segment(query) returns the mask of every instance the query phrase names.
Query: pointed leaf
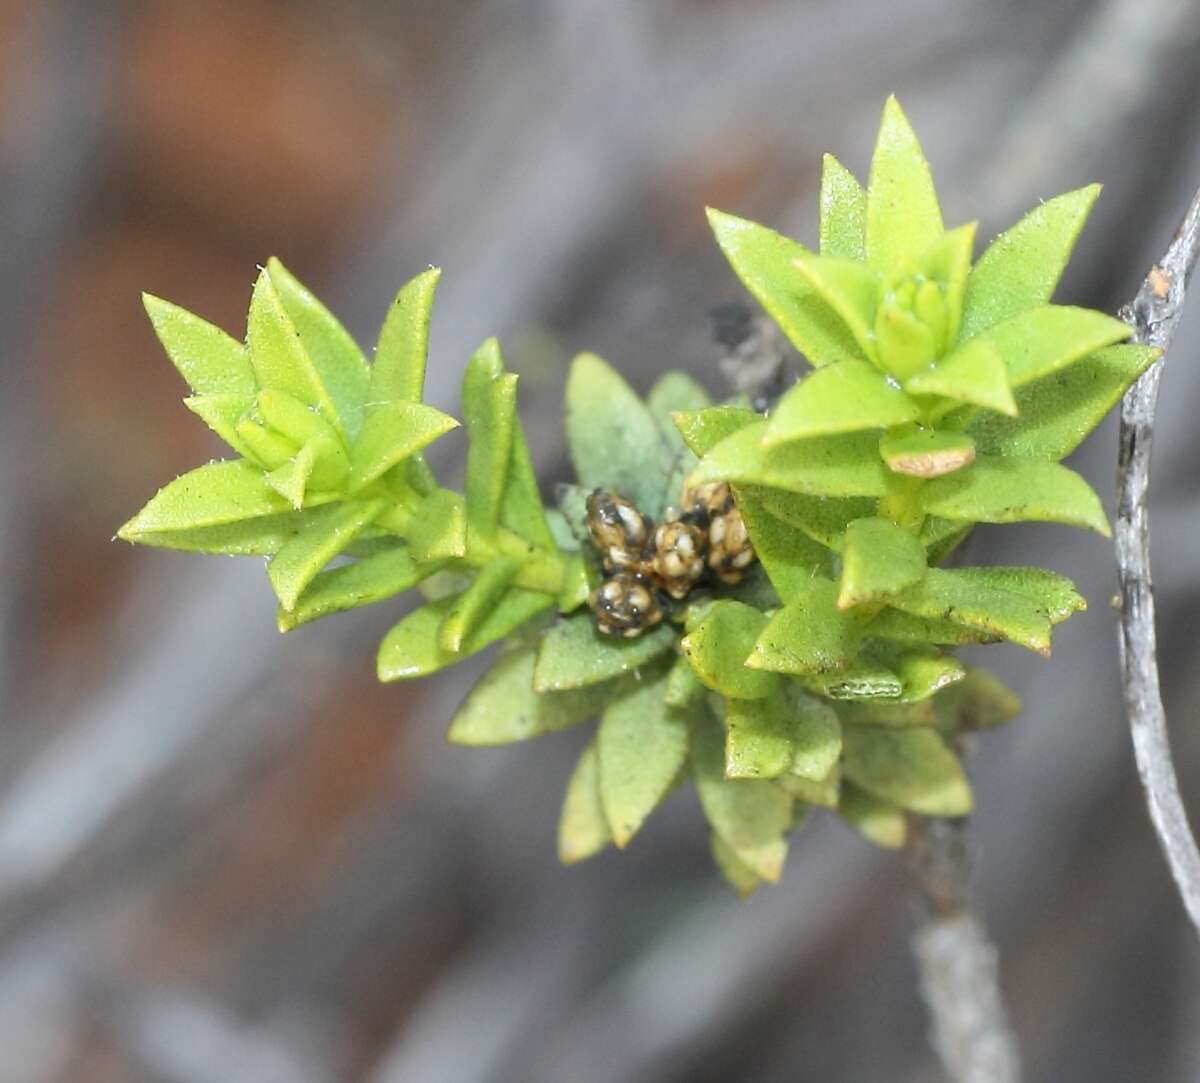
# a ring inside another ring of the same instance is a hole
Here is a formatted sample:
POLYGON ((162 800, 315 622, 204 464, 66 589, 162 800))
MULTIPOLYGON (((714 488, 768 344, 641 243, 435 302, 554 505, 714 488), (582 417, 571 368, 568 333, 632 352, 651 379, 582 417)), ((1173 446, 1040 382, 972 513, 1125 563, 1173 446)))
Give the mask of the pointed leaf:
POLYGON ((468 534, 486 542, 495 537, 506 486, 511 457, 515 419, 517 376, 505 373, 498 342, 493 338, 484 343, 470 360, 464 375, 462 393, 464 419, 469 441, 466 470, 465 491, 468 534))
POLYGON ((295 325, 289 317, 268 271, 263 269, 255 283, 249 311, 247 329, 249 354, 258 386, 263 389, 270 388, 285 392, 307 405, 316 407, 327 421, 335 425, 340 424, 336 406, 295 325))
POLYGON ((462 496, 450 490, 438 489, 424 499, 414 515, 408 531, 408 541, 413 558, 420 563, 427 564, 462 557, 466 550, 466 517, 465 504, 462 496))
POLYGON ((595 741, 586 746, 569 781, 559 822, 558 841, 558 853, 561 863, 571 864, 584 860, 603 850, 613 838, 600 799, 599 763, 595 741))
POLYGON ((779 880, 787 852, 786 833, 792 824, 792 799, 779 786, 767 780, 726 780, 724 773, 724 737, 721 727, 710 717, 701 716, 691 727, 691 755, 694 781, 702 807, 711 826, 743 863, 764 879, 773 882, 779 880))
POLYGON ((120 528, 117 535, 124 540, 154 544, 153 535, 223 525, 288 511, 289 504, 267 485, 261 471, 248 461, 239 459, 213 462, 188 472, 161 489, 136 516, 120 528))
POLYGON ((943 231, 942 217, 930 170, 918 140, 896 99, 892 96, 885 105, 869 176, 866 221, 866 253, 869 263, 876 268, 893 268, 906 259, 915 260, 939 238, 943 231))
POLYGON ((864 653, 854 658, 844 669, 808 675, 804 679, 805 685, 815 694, 836 701, 860 700, 883 701, 899 701, 903 693, 903 683, 899 677, 879 661, 864 653))
POLYGON ((1101 348, 1112 345, 1129 337, 1131 330, 1125 323, 1098 311, 1070 306, 1044 305, 1018 314, 992 327, 971 342, 987 342, 1004 359, 1011 387, 1015 389, 1078 362, 1101 348))
POLYGON ((803 246, 763 226, 710 208, 707 215, 719 245, 742 283, 778 325, 793 345, 815 366, 859 355, 860 350, 846 325, 811 288, 796 270, 794 260, 809 254, 803 246))
POLYGON ((671 371, 664 374, 651 389, 646 398, 646 404, 655 419, 666 442, 676 454, 688 449, 673 419, 675 412, 687 412, 704 410, 712 404, 707 392, 690 376, 683 372, 671 371))
POLYGON ((842 782, 838 813, 849 825, 874 844, 886 849, 898 849, 904 846, 907 836, 907 818, 899 808, 847 782, 842 782))
POLYGON ((1009 640, 1045 656, 1049 656, 1051 622, 1041 607, 1022 594, 985 585, 972 576, 953 570, 932 568, 921 581, 892 600, 892 607, 922 618, 952 622, 1009 640))
POLYGON ((157 337, 174 365, 196 396, 221 394, 252 395, 258 388, 246 349, 222 330, 178 306, 149 294, 142 294, 142 300, 157 337))
POLYGON ((276 615, 279 632, 287 632, 321 617, 376 603, 391 597, 414 586, 434 569, 427 565, 418 565, 406 548, 396 547, 320 573, 308 585, 290 612, 280 608, 276 615))
POLYGON ((970 223, 944 233, 923 255, 920 262, 921 269, 928 278, 942 285, 947 321, 945 341, 950 347, 956 342, 961 323, 965 286, 970 271, 977 223, 970 223))
POLYGON ((528 446, 519 419, 515 423, 506 485, 500 512, 500 523, 536 547, 553 552, 557 547, 547 519, 528 446))
POLYGON ((363 406, 368 397, 370 374, 366 361, 356 343, 332 313, 273 256, 268 262, 267 269, 287 316, 298 332, 304 347, 329 394, 346 431, 352 437, 357 433, 362 421, 363 406))
POLYGON ((1050 300, 1068 260, 1077 237, 1100 190, 1099 184, 1090 186, 1061 195, 1040 205, 1013 227, 995 239, 972 270, 967 281, 960 339, 964 341, 1022 311, 1050 300))
POLYGON ((670 706, 680 708, 689 706, 698 697, 705 694, 705 690, 686 659, 678 657, 673 662, 669 672, 664 690, 664 702, 670 706))
POLYGON ((462 650, 463 646, 506 592, 521 566, 521 562, 515 558, 500 556, 491 561, 479 571, 469 587, 458 595, 453 606, 442 621, 438 634, 439 644, 446 651, 456 653, 462 650))
POLYGON ((866 193, 855 177, 832 154, 824 154, 819 203, 820 229, 820 254, 863 262, 865 255, 866 193))
POLYGON ((394 401, 371 406, 367 414, 360 433, 351 450, 351 469, 347 484, 351 493, 368 485, 394 466, 457 426, 455 419, 429 406, 417 402, 394 401))
POLYGON ((402 287, 390 308, 380 332, 371 370, 369 399, 373 404, 399 400, 413 402, 422 401, 431 312, 440 275, 440 269, 431 268, 410 280, 402 287))
POLYGON ((377 658, 377 673, 380 681, 404 680, 427 675, 464 659, 508 635, 541 613, 554 607, 554 598, 541 593, 513 588, 488 613, 466 640, 459 652, 447 652, 439 643, 438 632, 442 622, 458 600, 458 594, 430 602, 413 611, 390 630, 381 642, 377 658))
POLYGON ((845 728, 843 768, 845 778, 869 793, 902 808, 930 816, 961 817, 971 811, 973 802, 969 785, 958 760, 936 731, 929 729, 891 729, 858 726, 845 728))
POLYGON ((803 592, 808 581, 815 574, 828 576, 833 573, 829 552, 805 534, 771 514, 755 496, 735 486, 734 497, 748 531, 757 558, 781 600, 786 601, 803 592))
POLYGON ((872 658, 879 661, 900 679, 902 690, 899 698, 901 703, 919 703, 927 700, 938 692, 963 679, 967 672, 963 662, 928 646, 901 648, 893 644, 873 644, 870 653, 872 658))
POLYGON ((1117 345, 1102 349, 1065 369, 1027 384, 1017 392, 1018 417, 1008 419, 985 413, 972 422, 968 431, 974 438, 980 451, 985 454, 1059 460, 1070 454, 1116 404, 1127 389, 1160 354, 1156 349, 1137 345, 1117 345))
POLYGON ((795 774, 783 774, 777 781, 778 785, 797 801, 825 808, 836 809, 839 803, 841 784, 840 769, 836 764, 824 778, 815 781, 795 774))
POLYGON ((762 421, 746 427, 723 440, 705 455, 691 478, 693 483, 722 480, 738 483, 767 486, 812 495, 845 496, 882 496, 887 490, 887 470, 875 452, 876 438, 871 432, 816 438, 767 450, 760 443, 767 423, 762 421))
POLYGON ((719 835, 714 832, 710 834, 711 851, 716 866, 741 899, 748 898, 763 882, 761 877, 739 857, 736 851, 719 835))
POLYGON ((843 610, 867 603, 884 601, 915 583, 926 573, 925 549, 914 535, 885 519, 875 517, 856 520, 847 526, 843 551, 843 560, 837 604, 843 610))
POLYGON ((988 566, 959 568, 954 571, 961 578, 993 589, 1006 590, 1020 594, 1034 602, 1049 619, 1052 625, 1058 625, 1075 613, 1087 610, 1087 602, 1069 579, 1049 570, 1035 567, 1014 567, 988 566))
POLYGON ((566 386, 566 427, 568 443, 580 485, 589 489, 598 487, 614 489, 631 499, 644 513, 657 517, 662 508, 671 452, 652 413, 617 372, 595 355, 581 354, 572 364, 566 386))
POLYGON ((284 611, 294 609, 301 594, 320 571, 352 541, 386 507, 383 501, 336 503, 316 509, 303 531, 279 550, 267 566, 268 577, 284 611))
POLYGON ((783 396, 771 416, 763 435, 763 444, 768 448, 799 439, 899 425, 918 420, 921 410, 896 384, 868 362, 848 360, 831 364, 808 375, 783 396))
POLYGON ((836 713, 841 722, 848 725, 866 725, 892 727, 931 727, 937 723, 937 715, 932 698, 914 701, 908 700, 841 701, 836 704, 836 713))
POLYGON ((853 337, 858 349, 849 356, 874 360, 876 356, 874 326, 881 285, 879 275, 866 265, 852 260, 806 254, 793 258, 793 266, 815 294, 843 321, 853 337))
POLYGON ((923 479, 940 477, 960 471, 976 459, 974 440, 962 433, 946 430, 919 428, 898 430, 887 434, 879 441, 879 452, 887 466, 894 473, 923 479))
POLYGON ((985 335, 972 340, 931 367, 917 373, 906 381, 904 390, 917 395, 938 395, 960 402, 973 404, 1014 417, 1018 410, 1009 383, 1009 371, 1000 353, 985 335))
POLYGON ((466 746, 495 746, 526 740, 543 734, 562 730, 596 716, 603 708, 607 698, 618 691, 617 684, 573 691, 540 693, 534 691, 532 682, 536 653, 534 647, 503 652, 494 664, 475 684, 451 721, 447 737, 451 743, 466 746))
POLYGON ((635 671, 671 648, 677 633, 671 625, 661 624, 632 639, 621 639, 605 636, 597 630, 591 612, 580 612, 556 622, 542 637, 534 677, 534 688, 539 691, 565 690, 593 685, 619 675, 635 671))
POLYGON ((605 708, 596 736, 596 746, 599 759, 601 800, 616 846, 625 847, 648 816, 667 795, 687 759, 688 729, 684 714, 663 702, 664 684, 661 680, 632 682, 627 690, 605 708))
POLYGON ((951 733, 975 731, 990 728, 1008 721, 1020 712, 1022 705, 1020 698, 991 673, 977 668, 969 668, 965 678, 937 695, 933 701, 940 727, 951 733))
POLYGON ((779 519, 797 528, 826 547, 839 552, 842 548, 846 526, 853 520, 869 516, 876 510, 876 501, 864 498, 833 499, 785 492, 777 489, 742 486, 740 490, 761 501, 764 507, 779 519))
POLYGON ((189 528, 156 530, 135 536, 124 527, 118 536, 128 541, 155 547, 218 555, 269 556, 275 553, 302 530, 313 509, 304 512, 288 511, 222 524, 189 528))
POLYGON ((266 483, 286 500, 297 511, 304 506, 309 484, 317 465, 320 447, 318 440, 314 439, 305 444, 290 460, 265 475, 266 483))
POLYGON ((241 393, 210 393, 185 398, 184 403, 187 408, 202 419, 221 439, 240 455, 249 456, 253 454, 252 449, 247 446, 238 433, 237 426, 247 412, 254 407, 255 396, 241 393))
POLYGON ((925 511, 950 519, 1000 523, 1032 520, 1063 523, 1091 529, 1108 538, 1111 533, 1099 497, 1080 475, 1056 463, 1037 460, 990 456, 977 458, 971 466, 954 474, 936 479, 923 486, 921 493, 925 511))
MULTIPOLYGON (((870 623, 868 633, 871 637, 913 643, 927 643, 951 646, 1000 642, 1003 637, 997 633, 983 628, 961 624, 938 617, 924 617, 892 608, 885 608, 870 623)), ((928 612, 933 612, 936 607, 932 602, 923 608, 928 612)))
POLYGON ((815 782, 825 778, 835 766, 841 753, 841 726, 830 706, 797 690, 787 689, 762 700, 728 702, 726 710, 727 732, 725 770, 727 778, 776 778, 788 772, 815 782))
POLYGON ((704 616, 681 641, 680 647, 699 679, 708 687, 732 699, 758 699, 769 695, 779 681, 774 675, 748 669, 744 664, 768 619, 757 609, 736 601, 720 600, 711 605, 704 616))
POLYGON ((739 430, 762 420, 762 415, 743 407, 727 406, 714 406, 702 409, 677 411, 671 416, 685 444, 697 456, 704 456, 717 444, 739 430))
POLYGON ((836 606, 837 586, 827 579, 813 578, 803 595, 798 595, 773 616, 755 643, 746 664, 752 668, 780 673, 805 674, 844 669, 854 660, 867 620, 856 614, 842 612, 836 606))

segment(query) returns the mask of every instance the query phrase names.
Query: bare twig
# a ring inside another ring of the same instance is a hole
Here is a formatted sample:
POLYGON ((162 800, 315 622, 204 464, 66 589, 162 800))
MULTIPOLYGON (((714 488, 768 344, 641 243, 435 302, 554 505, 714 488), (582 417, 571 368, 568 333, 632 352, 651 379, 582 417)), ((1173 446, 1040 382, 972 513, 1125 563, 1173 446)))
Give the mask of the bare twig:
POLYGON ((971 865, 968 838, 968 820, 912 819, 907 856, 924 901, 925 919, 912 938, 913 951, 919 970, 922 993, 930 1015, 932 1043, 951 1079, 958 1083, 1018 1083, 1020 1076, 1019 1056, 999 988, 998 953, 970 904, 971 865))
MULTIPOLYGON (((1122 401, 1118 469, 1118 508, 1115 534, 1121 598, 1119 635, 1123 690, 1137 764, 1152 820, 1184 904, 1194 925, 1200 930, 1200 854, 1181 799, 1170 747, 1158 673, 1154 605, 1150 563, 1147 497, 1150 473, 1154 418, 1163 368, 1161 358, 1130 388, 1122 401)), ((1181 225, 1161 262, 1151 269, 1135 298, 1120 314, 1134 329, 1133 341, 1167 351, 1181 318, 1187 285, 1200 255, 1200 194, 1198 190, 1181 225)))

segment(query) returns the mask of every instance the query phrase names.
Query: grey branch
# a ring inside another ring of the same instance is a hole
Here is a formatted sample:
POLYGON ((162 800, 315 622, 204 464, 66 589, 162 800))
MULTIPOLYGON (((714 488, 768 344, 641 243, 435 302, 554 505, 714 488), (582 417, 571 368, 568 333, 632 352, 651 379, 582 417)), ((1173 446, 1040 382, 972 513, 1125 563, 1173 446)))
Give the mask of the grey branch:
MULTIPOLYGON (((1200 854, 1181 799, 1170 747, 1158 673, 1153 589, 1151 579, 1147 498, 1150 474, 1154 418, 1165 358, 1158 361, 1129 389, 1122 402, 1119 444, 1116 538, 1121 607, 1119 635, 1123 690, 1138 770, 1145 790, 1151 819, 1192 923, 1200 932, 1200 854)), ((1161 262, 1152 267, 1134 300, 1121 310, 1121 317, 1134 328, 1133 341, 1167 351, 1182 316, 1186 289, 1200 253, 1200 189, 1161 262)))
POLYGON ((970 860, 967 820, 913 819, 906 853, 924 901, 926 914, 912 941, 923 997, 931 1018, 931 1042, 954 1083, 1018 1083, 1021 1075, 1019 1056, 999 988, 998 953, 970 905, 970 860))

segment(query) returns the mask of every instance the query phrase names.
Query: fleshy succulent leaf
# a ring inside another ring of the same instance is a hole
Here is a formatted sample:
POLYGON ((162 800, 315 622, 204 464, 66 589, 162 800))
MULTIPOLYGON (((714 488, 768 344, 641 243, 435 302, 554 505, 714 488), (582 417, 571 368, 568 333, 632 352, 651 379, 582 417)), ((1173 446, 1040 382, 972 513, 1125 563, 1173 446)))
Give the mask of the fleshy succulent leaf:
POLYGON ((973 439, 967 434, 941 429, 907 427, 886 433, 879 442, 879 453, 889 469, 894 473, 922 479, 938 478, 962 470, 976 459, 976 451, 973 439))
POLYGON ((450 490, 437 489, 423 500, 417 509, 408 532, 408 540, 413 558, 423 564, 435 563, 465 556, 467 540, 466 509, 462 495, 450 490))
POLYGON ((238 424, 255 403, 255 396, 243 393, 206 393, 185 398, 184 402, 188 409, 201 418, 209 428, 236 452, 241 456, 253 456, 253 449, 248 446, 238 433, 238 424))
POLYGON ((599 633, 591 613, 578 613, 555 622, 542 638, 534 675, 534 687, 539 691, 552 691, 586 687, 638 669, 673 647, 676 633, 669 625, 660 625, 633 639, 612 638, 599 633))
POLYGON ((1064 270, 1079 233, 1100 191, 1100 185, 1091 185, 1053 198, 1038 206, 1013 227, 995 239, 972 269, 966 284, 960 340, 966 340, 1022 311, 1049 301, 1064 270))
POLYGON ((863 261, 865 257, 866 193, 855 177, 831 154, 825 154, 823 163, 819 203, 819 234, 821 255, 863 261))
POLYGON ((396 401, 418 402, 422 400, 432 306, 440 276, 439 269, 431 268, 407 282, 401 289, 390 307, 379 334, 370 375, 370 402, 375 404, 396 401))
POLYGON ((324 616, 379 602, 413 587, 437 567, 418 564, 405 547, 400 546, 322 572, 313 578, 290 611, 280 608, 277 614, 278 630, 286 632, 324 616))
POLYGON ((450 653, 458 653, 495 606, 503 597, 521 567, 521 561, 511 557, 499 556, 480 569, 468 588, 456 597, 453 605, 442 620, 438 630, 438 640, 441 647, 450 653))
POLYGON ((718 600, 710 606, 703 617, 681 641, 680 646, 696 675, 708 687, 731 699, 760 699, 770 694, 779 682, 774 674, 747 669, 744 663, 767 623, 767 617, 754 607, 733 600, 718 600))
POLYGON ((868 620, 856 614, 843 612, 836 607, 837 585, 828 579, 813 577, 803 595, 798 595, 772 616, 757 638, 746 662, 747 666, 771 672, 803 675, 845 669, 853 662, 868 620))
POLYGON ((604 849, 612 840, 611 830, 606 819, 600 795, 599 760, 594 740, 585 747, 569 780, 560 816, 558 836, 558 855, 563 864, 572 864, 589 858, 604 849))
POLYGON ((907 836, 907 819, 903 811, 893 804, 883 800, 849 782, 843 781, 840 788, 838 812, 847 824, 875 845, 887 849, 898 849, 904 846, 907 836))
POLYGON ((142 300, 156 335, 170 359, 196 396, 226 394, 253 395, 258 385, 246 350, 243 345, 214 325, 178 306, 149 294, 143 294, 142 300))
POLYGON ((763 444, 768 448, 800 439, 894 426, 916 421, 921 414, 918 405, 874 366, 864 361, 848 360, 828 365, 812 373, 787 392, 774 409, 763 433, 763 444))
POLYGON ((505 371, 497 340, 493 338, 484 343, 471 358, 464 374, 462 394, 464 419, 469 441, 464 490, 469 538, 490 541, 496 536, 508 477, 516 418, 516 393, 517 377, 505 371))
POLYGON ((926 558, 924 548, 916 536, 886 519, 872 517, 855 520, 847 525, 842 554, 842 569, 837 600, 838 608, 844 610, 860 605, 885 601, 920 580, 926 572, 926 558))
POLYGON ((1017 408, 1010 385, 1009 371, 1000 352, 985 335, 972 340, 929 368, 918 372, 905 382, 905 390, 915 395, 937 395, 960 402, 972 404, 1010 416, 1016 416, 1017 408))
POLYGON ((947 321, 945 340, 949 347, 956 343, 961 322, 965 288, 970 269, 976 231, 976 223, 970 223, 946 232, 927 249, 920 261, 920 268, 929 278, 942 286, 947 321))
POLYGON ((746 526, 757 558, 780 599, 786 602, 803 591, 808 580, 815 574, 830 575, 832 570, 829 552, 818 543, 769 512, 758 497, 735 486, 736 502, 746 526))
POLYGON ((930 170, 917 137, 895 98, 891 96, 885 105, 869 176, 866 219, 866 258, 872 266, 882 269, 892 268, 906 260, 915 261, 943 234, 942 217, 930 170))
POLYGON ((743 407, 731 406, 715 406, 702 409, 677 411, 671 416, 685 444, 697 456, 706 455, 714 446, 743 428, 762 421, 762 415, 743 407))
POLYGON ((340 554, 385 507, 382 501, 356 501, 331 504, 315 509, 304 529, 277 552, 267 566, 268 578, 283 609, 289 611, 294 609, 301 595, 316 576, 332 559, 340 554))
POLYGON ((350 460, 351 466, 347 484, 349 492, 355 492, 376 480, 398 463, 412 455, 458 425, 454 418, 422 403, 397 400, 372 407, 351 450, 350 460))
POLYGON ((895 729, 855 726, 845 728, 843 770, 846 778, 870 794, 908 810, 930 816, 962 816, 971 811, 973 801, 969 785, 958 759, 934 729, 895 729))
POLYGON ((1107 537, 1111 532, 1099 497, 1080 475, 1059 464, 1042 460, 989 456, 981 457, 967 468, 929 482, 921 490, 924 508, 929 513, 949 519, 996 523, 1027 521, 1047 521, 1088 528, 1107 537))
POLYGON ((846 326, 852 335, 857 347, 852 357, 875 359, 874 323, 880 288, 880 277, 865 264, 853 260, 806 254, 797 256, 792 261, 795 269, 812 290, 846 326))
POLYGON ((726 744, 725 773, 727 778, 777 778, 785 774, 794 774, 816 782, 825 778, 836 764, 841 752, 841 728, 836 715, 828 704, 799 692, 781 688, 766 699, 750 701, 729 701, 726 708, 726 744))

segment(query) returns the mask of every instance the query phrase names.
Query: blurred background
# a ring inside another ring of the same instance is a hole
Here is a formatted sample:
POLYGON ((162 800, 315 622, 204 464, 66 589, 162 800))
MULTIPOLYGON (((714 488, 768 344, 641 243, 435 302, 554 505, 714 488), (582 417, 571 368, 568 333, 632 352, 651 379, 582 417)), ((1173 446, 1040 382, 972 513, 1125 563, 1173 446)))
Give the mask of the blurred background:
MULTIPOLYGON (((814 241, 820 153, 831 150, 863 177, 883 97, 895 90, 926 144, 951 225, 976 217, 989 238, 1041 198, 1099 179, 1107 184, 1059 297, 1111 310, 1132 296, 1200 180, 1200 4, 1193 0, 859 0, 558 0, 90 2, 2 0, 0 21, 0 1080, 216 1083, 592 1083, 755 1080, 937 1081, 907 944, 915 923, 905 867, 821 816, 797 839, 783 883, 740 905, 709 864, 707 834, 690 791, 675 796, 628 851, 565 870, 554 859, 557 806, 583 731, 497 752, 448 748, 441 734, 478 665, 409 686, 374 682, 374 644, 402 610, 392 603, 279 637, 260 564, 134 549, 109 539, 160 484, 221 450, 179 401, 186 390, 156 344, 138 301, 143 288, 187 306, 240 336, 256 265, 275 253, 329 302, 367 347, 397 285, 432 262, 445 268, 433 328, 428 397, 454 413, 462 363, 485 335, 502 335, 546 491, 565 474, 559 407, 567 360, 584 347, 608 357, 643 391, 664 368, 682 367, 722 391, 706 311, 744 295, 705 230, 706 202, 814 241)), ((1200 1078, 1200 959, 1145 816, 1118 697, 1111 546, 1062 527, 981 531, 975 557, 1046 564, 1074 576, 1093 605, 1059 632, 1052 663, 1001 646, 986 655, 1027 701, 1027 713, 978 749, 978 902, 1002 952, 1002 977, 1030 1080, 1176 1081, 1200 1078)), ((1160 409, 1152 511, 1166 698, 1186 798, 1200 809, 1199 641, 1200 297, 1176 340, 1160 409)), ((1113 509, 1114 419, 1075 458, 1113 509)))

